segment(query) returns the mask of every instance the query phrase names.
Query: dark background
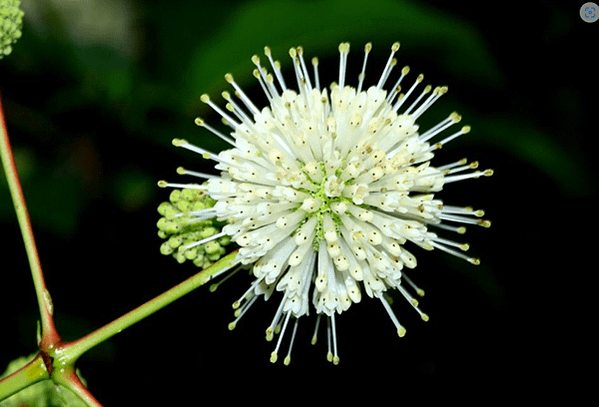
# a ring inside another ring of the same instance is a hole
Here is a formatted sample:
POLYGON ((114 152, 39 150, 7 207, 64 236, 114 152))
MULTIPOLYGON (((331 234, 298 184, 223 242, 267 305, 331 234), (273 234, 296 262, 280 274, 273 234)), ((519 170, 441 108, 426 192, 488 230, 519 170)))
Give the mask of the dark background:
MULTIPOLYGON (((464 238, 483 262, 478 268, 440 252, 429 253, 414 249, 420 265, 411 275, 427 292, 420 305, 432 318, 427 324, 398 299, 393 307, 409 333, 399 340, 381 305, 367 298, 337 318, 341 365, 326 363, 326 340, 309 345, 314 319, 302 317, 290 367, 268 362, 275 344, 264 341, 264 332, 278 304, 257 302, 232 333, 226 328, 232 317, 231 303, 244 292, 251 279, 239 275, 211 294, 205 286, 85 354, 78 364, 97 398, 106 405, 165 405, 196 404, 208 400, 285 402, 289 400, 346 401, 359 397, 382 401, 418 397, 421 401, 474 399, 482 403, 501 396, 537 399, 554 395, 557 390, 576 395, 568 381, 594 362, 590 344, 593 306, 596 181, 597 62, 598 24, 583 23, 578 13, 582 2, 529 1, 492 3, 372 0, 364 3, 338 0, 286 1, 28 1, 21 2, 26 13, 23 34, 10 56, 0 61, 0 85, 6 117, 48 284, 54 300, 57 325, 65 340, 74 340, 139 305, 198 271, 190 264, 181 265, 159 253, 156 206, 169 195, 155 186, 158 179, 180 180, 174 169, 180 165, 199 170, 205 163, 197 156, 171 146, 172 137, 186 138, 216 152, 226 145, 192 123, 197 114, 216 124, 217 120, 198 99, 206 91, 215 99, 228 86, 221 75, 230 71, 259 105, 265 103, 252 75, 250 57, 269 45, 290 77, 289 47, 303 44, 307 57, 319 56, 323 84, 336 78, 339 41, 351 42, 349 82, 355 84, 365 42, 373 41, 367 85, 375 81, 394 41, 400 40, 399 66, 410 64, 413 78, 423 71, 426 83, 449 85, 450 91, 419 121, 424 129, 457 110, 474 130, 438 153, 438 165, 467 157, 495 170, 495 176, 451 185, 439 195, 446 203, 484 208, 493 225, 490 229, 470 228, 464 238)), ((0 313, 2 345, 0 369, 13 358, 34 352, 38 311, 26 258, 4 177, 0 177, 0 224, 2 235, 0 278, 0 313)))

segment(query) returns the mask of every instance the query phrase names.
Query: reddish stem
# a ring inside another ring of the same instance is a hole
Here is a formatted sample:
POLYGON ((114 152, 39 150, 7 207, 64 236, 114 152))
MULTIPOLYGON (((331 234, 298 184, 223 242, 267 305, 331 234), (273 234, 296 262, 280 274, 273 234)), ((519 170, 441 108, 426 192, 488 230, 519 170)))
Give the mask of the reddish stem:
POLYGON ((51 298, 47 288, 42 270, 38 252, 34 237, 32 226, 16 165, 12 148, 8 135, 2 104, 2 99, 0 94, 0 149, 5 172, 17 217, 21 230, 30 265, 32 275, 41 316, 42 330, 42 341, 40 345, 41 350, 49 348, 61 340, 56 328, 52 314, 53 310, 51 298))
MULTIPOLYGON (((53 380, 66 386, 74 392, 90 406, 100 406, 99 402, 92 396, 76 375, 74 366, 75 360, 72 360, 70 365, 55 369, 54 361, 56 352, 64 344, 56 328, 53 316, 53 304, 45 281, 29 215, 18 172, 9 138, 0 94, 0 155, 11 195, 27 253, 41 317, 42 335, 39 345, 40 353, 47 370, 47 375, 51 376, 53 380)), ((34 384, 33 380, 28 384, 34 384)))

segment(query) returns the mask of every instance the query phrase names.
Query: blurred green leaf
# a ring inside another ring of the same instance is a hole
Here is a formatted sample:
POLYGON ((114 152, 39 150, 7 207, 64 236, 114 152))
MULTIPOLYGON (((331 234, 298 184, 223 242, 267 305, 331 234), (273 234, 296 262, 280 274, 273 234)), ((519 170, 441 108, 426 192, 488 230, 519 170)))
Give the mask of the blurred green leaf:
POLYGON ((149 175, 135 168, 131 168, 122 172, 114 177, 113 193, 119 207, 128 212, 132 212, 140 209, 146 206, 156 194, 156 181, 149 175))
POLYGON ((343 41, 355 42, 354 49, 361 50, 366 42, 373 41, 376 48, 388 49, 394 41, 399 41, 413 53, 428 53, 434 61, 452 72, 488 83, 499 83, 501 75, 490 52, 475 29, 466 22, 431 7, 408 1, 374 0, 365 3, 340 0, 320 0, 304 2, 285 2, 274 0, 265 0, 249 3, 241 3, 219 29, 214 31, 209 42, 196 51, 186 75, 190 97, 197 98, 198 93, 217 91, 224 86, 223 76, 227 71, 236 75, 236 81, 242 85, 254 79, 250 73, 252 66, 249 59, 253 53, 261 53, 263 45, 269 45, 278 58, 288 64, 287 48, 302 44, 310 55, 326 56, 337 53, 337 44, 343 41))
MULTIPOLYGON (((565 196, 584 196, 590 192, 594 184, 586 167, 582 155, 577 151, 563 146, 550 136, 529 123, 522 121, 506 120, 502 118, 488 118, 480 121, 482 135, 485 139, 485 144, 504 151, 506 155, 506 160, 515 158, 524 162, 548 176, 559 188, 565 196)), ((521 179, 513 181, 526 184, 527 174, 521 174, 521 179)), ((497 163, 509 166, 509 162, 497 163)))

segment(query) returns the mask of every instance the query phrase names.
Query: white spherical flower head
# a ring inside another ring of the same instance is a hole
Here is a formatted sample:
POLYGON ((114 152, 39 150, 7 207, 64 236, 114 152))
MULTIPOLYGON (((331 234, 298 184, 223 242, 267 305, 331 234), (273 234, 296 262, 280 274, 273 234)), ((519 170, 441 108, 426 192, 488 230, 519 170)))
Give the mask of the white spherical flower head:
MULTIPOLYGON (((363 293, 380 301, 401 336, 406 334, 385 296, 386 290, 397 289, 426 321, 429 317, 418 308, 418 302, 411 293, 424 294, 403 271, 416 267, 416 257, 406 249, 407 241, 426 250, 439 249, 478 265, 479 260, 464 254, 469 245, 438 236, 436 230, 464 233, 466 224, 489 226, 491 222, 481 219, 483 212, 472 208, 445 205, 433 195, 449 183, 490 175, 492 170, 478 171, 476 162, 468 164, 465 160, 434 167, 431 163, 435 150, 471 129, 468 125, 450 133, 445 131, 460 121, 460 115, 453 113, 430 129, 420 133, 416 120, 447 91, 447 87, 426 86, 416 95, 416 90, 423 81, 421 74, 401 93, 410 68, 404 67, 393 86, 385 88, 395 66, 399 43, 394 43, 388 60, 375 86, 363 88, 368 56, 372 47, 367 43, 357 87, 346 85, 346 70, 350 45, 342 42, 339 47, 340 57, 338 82, 328 88, 321 88, 317 58, 312 59, 312 74, 305 63, 302 47, 292 48, 289 53, 293 62, 297 89, 288 86, 269 48, 264 51, 273 72, 263 66, 258 56, 253 57, 254 73, 268 100, 268 105, 260 110, 228 73, 225 78, 233 87, 236 99, 228 92, 222 92, 227 108, 221 109, 205 94, 200 99, 220 114, 232 131, 228 136, 198 118, 196 123, 232 145, 217 155, 183 140, 175 140, 174 144, 214 160, 221 176, 185 171, 190 175, 208 179, 204 185, 162 183, 166 186, 203 189, 217 203, 207 211, 228 223, 222 231, 240 246, 233 268, 251 267, 255 281, 234 304, 236 319, 230 325, 231 330, 259 296, 270 298, 275 291, 282 294, 281 302, 266 332, 269 341, 282 325, 271 361, 276 361, 284 335, 292 316, 294 325, 285 364, 289 363, 291 350, 299 318, 313 311, 317 315, 314 341, 322 314, 327 316, 328 360, 338 363, 335 316, 361 301, 363 293)), ((201 211, 196 215, 203 220, 205 214, 201 211)))

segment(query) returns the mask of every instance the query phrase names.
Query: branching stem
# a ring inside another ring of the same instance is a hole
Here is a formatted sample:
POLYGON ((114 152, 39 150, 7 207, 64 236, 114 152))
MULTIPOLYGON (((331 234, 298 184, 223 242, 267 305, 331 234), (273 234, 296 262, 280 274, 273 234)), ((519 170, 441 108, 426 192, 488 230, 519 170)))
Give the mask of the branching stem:
POLYGON ((53 311, 53 307, 51 297, 46 285, 34 237, 31 223, 19 177, 11 145, 9 140, 0 94, 0 155, 5 173, 26 250, 34 283, 36 295, 40 312, 42 329, 42 344, 46 346, 60 339, 57 333, 52 315, 53 311))
POLYGON ((93 332, 77 340, 70 342, 63 342, 55 326, 52 301, 45 282, 28 212, 7 130, 0 96, 0 155, 14 205, 29 261, 40 313, 42 330, 38 355, 27 365, 0 381, 0 401, 21 390, 39 381, 49 379, 68 388, 90 407, 102 406, 81 382, 75 371, 75 362, 83 353, 152 314, 211 280, 215 276, 231 267, 237 255, 235 251, 224 257, 220 261, 205 269, 151 300, 93 332))

